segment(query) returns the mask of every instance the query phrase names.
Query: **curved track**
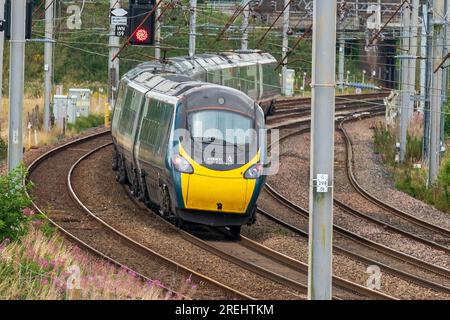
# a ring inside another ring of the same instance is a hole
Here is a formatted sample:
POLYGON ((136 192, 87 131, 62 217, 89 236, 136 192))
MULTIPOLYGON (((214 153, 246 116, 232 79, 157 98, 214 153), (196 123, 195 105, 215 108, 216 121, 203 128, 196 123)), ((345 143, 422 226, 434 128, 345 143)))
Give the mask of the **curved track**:
MULTIPOLYGON (((201 226, 200 230, 192 230, 189 232, 178 228, 156 214, 155 218, 165 223, 179 233, 182 238, 201 248, 235 264, 253 273, 257 274, 301 293, 307 293, 307 265, 271 250, 247 238, 243 238, 236 240, 230 235, 226 229, 214 229, 201 226)), ((388 295, 372 290, 337 277, 334 277, 334 299, 395 299, 388 295)), ((73 169, 83 160, 104 147, 103 145, 80 158, 71 168, 68 175, 68 187, 72 197, 88 214, 112 231, 119 234, 123 237, 128 237, 90 211, 77 196, 71 182, 73 169)), ((124 187, 125 191, 136 205, 149 210, 144 204, 134 199, 128 189, 124 187)), ((129 240, 139 244, 128 236, 129 240)))
MULTIPOLYGON (((347 150, 347 175, 354 189, 362 196, 369 201, 390 213, 398 217, 411 224, 427 230, 432 233, 440 235, 443 238, 447 240, 447 243, 450 243, 450 230, 446 229, 414 216, 406 212, 392 206, 370 194, 359 184, 353 172, 353 165, 354 161, 353 156, 353 149, 351 140, 344 126, 345 121, 342 121, 339 125, 339 130, 343 135, 347 150)), ((434 244, 430 241, 422 238, 422 241, 427 241, 427 245, 433 246, 450 254, 450 249, 446 246, 435 243, 434 244)))
MULTIPOLYGON (((101 139, 108 133, 105 132, 80 139, 50 151, 35 161, 29 166, 30 178, 42 176, 49 167, 49 162, 63 152, 70 155, 70 161, 64 164, 64 172, 58 172, 58 179, 63 174, 64 182, 58 181, 55 188, 40 193, 39 201, 35 205, 36 210, 43 212, 45 203, 54 203, 53 194, 60 192, 62 200, 56 204, 71 204, 63 208, 50 208, 49 220, 67 236, 92 252, 120 266, 128 254, 139 255, 143 261, 156 259, 171 268, 182 271, 186 276, 193 275, 195 279, 208 285, 208 294, 220 296, 224 295, 229 298, 250 299, 253 298, 172 261, 147 248, 100 219, 83 204, 74 192, 71 182, 71 176, 75 167, 86 158, 111 143, 101 139), (118 249, 114 252, 106 254, 110 249, 104 248, 91 237, 94 230, 96 238, 112 241, 118 249), (55 213, 63 211, 63 218, 55 213)), ((307 274, 307 265, 288 257, 243 237, 238 241, 233 241, 224 233, 223 238, 209 240, 177 228, 183 238, 207 250, 248 270, 300 292, 306 292, 307 274)), ((397 269, 390 265, 386 265, 386 269, 409 280, 434 289, 447 292, 450 290, 448 286, 436 283, 436 275, 450 279, 447 270, 437 267, 432 271, 427 264, 421 261, 410 261, 399 253, 385 252, 383 246, 360 237, 356 239, 347 230, 339 230, 343 237, 351 240, 351 249, 358 245, 378 250, 388 257, 393 257, 402 263, 406 262, 425 271, 415 274, 397 269), (428 271, 435 274, 428 278, 424 276, 428 271)), ((334 276, 333 281, 334 299, 359 299, 363 298, 384 299, 394 299, 390 296, 364 287, 334 276)), ((294 125, 306 125, 310 118, 299 118, 283 122, 274 121, 273 128, 288 128, 294 125)), ((259 213, 266 216, 303 236, 307 235, 304 231, 259 209, 259 213)), ((335 245, 337 250, 366 262, 380 264, 369 258, 361 256, 335 245)), ((359 104, 349 109, 362 113, 375 108, 359 104)), ((299 213, 301 208, 292 203, 288 204, 276 195, 276 191, 272 190, 275 198, 299 213)), ((289 136, 308 129, 294 131, 279 139, 282 140, 289 136)), ((348 108, 346 110, 336 115, 348 115, 348 108)), ((148 278, 137 272, 144 280, 148 278)), ((371 98, 381 99, 379 95, 371 98)), ((270 185, 266 190, 270 193, 270 185)))
MULTIPOLYGON (((179 274, 182 279, 186 279, 192 275, 193 280, 199 283, 205 293, 205 298, 254 299, 249 296, 220 283, 206 276, 196 272, 143 246, 111 227, 104 224, 88 211, 77 199, 69 182, 71 173, 76 165, 91 154, 111 144, 108 134, 109 130, 101 133, 78 139, 50 151, 40 157, 29 166, 29 179, 35 183, 35 190, 31 196, 40 198, 34 201, 33 205, 38 212, 46 215, 50 222, 62 232, 66 237, 104 259, 124 268, 131 269, 140 277, 145 280, 150 280, 136 269, 146 270, 149 265, 155 264, 155 260, 171 269, 173 273, 179 274), (42 177, 48 176, 51 169, 55 170, 52 183, 49 184, 47 179, 42 179, 42 177), (47 207, 50 202, 52 207, 47 207)), ((166 290, 183 296, 176 291, 166 287, 166 290)))
MULTIPOLYGON (((333 247, 338 251, 363 262, 373 264, 377 264, 392 274, 412 282, 440 292, 450 293, 450 273, 447 269, 427 263, 414 257, 392 249, 360 236, 350 231, 335 225, 335 243, 333 247), (367 254, 368 250, 372 253, 367 254)), ((278 202, 290 210, 295 214, 300 214, 307 219, 309 214, 307 210, 297 205, 283 196, 274 188, 266 182, 265 191, 278 202)), ((295 225, 287 221, 282 219, 276 215, 259 208, 258 210, 260 214, 303 237, 308 237, 306 224, 300 228, 297 223, 295 225)), ((309 131, 309 126, 303 128, 289 133, 280 138, 279 141, 285 140, 286 138, 309 131)), ((366 217, 366 215, 350 208, 344 204, 335 201, 335 204, 361 217, 366 217)), ((399 232, 421 242, 430 243, 427 240, 405 232, 399 232)), ((447 249, 440 245, 432 242, 431 245, 440 249, 447 249)), ((369 218, 373 221, 378 222, 370 217, 369 218)), ((377 222, 383 225, 385 223, 377 222)), ((395 230, 395 227, 390 227, 395 230)))

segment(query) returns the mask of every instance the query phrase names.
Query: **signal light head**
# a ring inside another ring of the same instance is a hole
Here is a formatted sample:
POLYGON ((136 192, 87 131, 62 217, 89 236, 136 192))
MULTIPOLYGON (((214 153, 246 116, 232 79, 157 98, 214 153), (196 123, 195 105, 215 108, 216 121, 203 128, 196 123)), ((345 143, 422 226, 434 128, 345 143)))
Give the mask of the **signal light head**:
POLYGON ((141 42, 146 42, 149 38, 149 33, 146 29, 142 28, 141 28, 136 31, 135 36, 136 41, 141 42))

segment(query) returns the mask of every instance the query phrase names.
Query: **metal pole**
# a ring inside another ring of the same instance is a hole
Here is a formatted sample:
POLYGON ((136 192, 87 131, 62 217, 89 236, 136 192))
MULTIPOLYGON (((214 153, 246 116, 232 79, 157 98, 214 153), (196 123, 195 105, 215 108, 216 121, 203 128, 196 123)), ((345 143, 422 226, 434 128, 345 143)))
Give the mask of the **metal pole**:
POLYGON ((420 98, 421 96, 420 103, 419 112, 424 113, 425 105, 425 101, 424 96, 425 98, 426 75, 426 59, 425 59, 427 52, 427 16, 428 8, 426 4, 422 6, 422 10, 423 16, 422 14, 421 36, 421 40, 420 55, 422 59, 420 61, 420 98))
POLYGON ((10 52, 10 72, 9 111, 9 128, 8 151, 8 170, 11 171, 17 167, 21 162, 23 158, 23 143, 22 120, 23 106, 24 84, 25 36, 25 22, 26 0, 15 0, 11 2, 11 29, 10 52))
POLYGON ((432 61, 432 22, 433 16, 432 9, 428 5, 426 13, 427 17, 426 19, 427 21, 426 33, 427 31, 426 46, 426 58, 425 81, 425 94, 424 98, 425 102, 424 107, 424 127, 423 150, 423 158, 428 164, 429 162, 430 138, 430 122, 431 96, 431 83, 432 61))
POLYGON ((45 133, 50 131, 50 110, 52 87, 52 79, 53 57, 53 15, 54 11, 53 4, 54 0, 46 0, 45 5, 45 32, 44 55, 44 88, 45 86, 44 95, 44 123, 43 125, 45 133))
POLYGON ((197 4, 197 0, 190 0, 190 22, 189 26, 190 30, 189 37, 189 56, 192 57, 195 55, 196 43, 196 18, 197 4))
MULTIPOLYGON (((112 61, 120 47, 120 38, 115 36, 115 25, 110 24, 109 45, 108 71, 108 102, 111 109, 114 106, 116 93, 118 87, 119 79, 119 58, 117 58, 112 61)), ((110 9, 121 8, 121 0, 110 0, 110 9)))
POLYGON ((282 33, 283 31, 282 40, 282 61, 284 62, 282 66, 282 92, 284 96, 286 93, 286 82, 287 60, 287 53, 289 49, 288 35, 289 27, 290 2, 290 0, 284 0, 283 24, 283 28, 282 33))
POLYGON ((343 90, 344 86, 344 76, 345 56, 345 39, 341 36, 339 40, 339 60, 338 73, 338 77, 339 87, 341 91, 343 90))
MULTIPOLYGON (((439 68, 432 76, 431 97, 431 103, 430 118, 431 122, 430 135, 430 150, 429 173, 429 185, 432 185, 436 181, 438 173, 440 152, 440 121, 442 102, 441 96, 442 92, 442 69, 439 68)), ((443 55, 442 51, 443 45, 444 23, 444 0, 434 0, 433 3, 433 71, 437 68, 442 59, 443 55)))
POLYGON ((419 0, 412 0, 412 4, 410 40, 410 44, 409 53, 410 57, 408 60, 408 75, 409 95, 407 112, 408 120, 408 124, 413 114, 414 108, 414 101, 412 98, 415 94, 416 72, 416 65, 417 61, 415 57, 417 56, 418 48, 417 49, 418 25, 419 0))
POLYGON ((334 138, 335 127, 334 123, 335 103, 336 13, 336 0, 328 1, 313 1, 312 83, 311 138, 310 186, 309 209, 310 213, 309 226, 309 261, 308 284, 308 299, 315 300, 330 300, 332 296, 331 288, 332 282, 332 236, 333 214, 333 180, 334 138))
MULTIPOLYGON (((2 103, 2 98, 3 90, 2 92, 3 84, 3 66, 4 46, 4 32, 0 32, 0 137, 1 139, 2 127, 2 110, 3 112, 2 103)), ((0 0, 0 20, 5 20, 4 14, 4 10, 5 0, 0 0)))
POLYGON ((241 50, 247 50, 248 48, 248 28, 249 24, 250 6, 248 3, 251 0, 242 0, 241 5, 244 6, 243 15, 243 21, 241 29, 242 30, 241 45, 241 50))
MULTIPOLYGON (((406 153, 407 134, 408 120, 408 112, 410 96, 408 90, 410 89, 408 80, 409 74, 409 64, 407 59, 403 58, 401 61, 402 70, 401 85, 400 122, 400 162, 404 162, 406 153)), ((402 19, 403 25, 403 33, 402 44, 403 52, 409 52, 410 20, 410 6, 406 4, 403 8, 403 15, 402 19)))
MULTIPOLYGON (((447 102, 448 75, 448 68, 442 69, 442 104, 441 111, 445 111, 444 108, 447 102)), ((448 22, 444 24, 443 45, 443 55, 446 55, 448 51, 448 22)), ((440 141, 442 144, 445 140, 445 117, 442 112, 440 115, 440 141)), ((448 0, 444 0, 444 10, 446 22, 449 18, 448 5, 448 0)))
MULTIPOLYGON (((160 43, 161 35, 161 19, 156 19, 155 24, 155 32, 154 36, 155 40, 155 57, 158 61, 161 57, 160 43)), ((156 17, 159 18, 161 14, 161 6, 158 4, 163 0, 157 0, 156 2, 158 6, 155 12, 156 17)))

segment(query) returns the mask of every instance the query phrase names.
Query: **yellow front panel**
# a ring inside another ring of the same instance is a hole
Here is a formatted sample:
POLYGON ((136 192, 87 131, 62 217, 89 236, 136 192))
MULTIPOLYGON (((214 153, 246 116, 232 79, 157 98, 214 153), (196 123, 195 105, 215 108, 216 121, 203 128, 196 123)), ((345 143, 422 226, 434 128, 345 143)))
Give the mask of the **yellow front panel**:
POLYGON ((186 208, 211 211, 226 212, 244 213, 246 208, 247 192, 247 187, 248 181, 244 179, 232 179, 211 177, 200 175, 194 174, 190 175, 186 203, 186 208), (221 204, 222 210, 218 209, 218 204, 221 204))
POLYGON ((254 191, 256 180, 243 178, 243 174, 252 164, 257 163, 259 156, 259 151, 253 159, 239 168, 221 171, 209 169, 195 162, 185 151, 180 144, 180 154, 187 159, 194 169, 194 174, 181 173, 181 181, 182 191, 185 208, 188 209, 235 213, 245 213, 254 191), (218 204, 222 204, 222 209, 218 209, 218 204))

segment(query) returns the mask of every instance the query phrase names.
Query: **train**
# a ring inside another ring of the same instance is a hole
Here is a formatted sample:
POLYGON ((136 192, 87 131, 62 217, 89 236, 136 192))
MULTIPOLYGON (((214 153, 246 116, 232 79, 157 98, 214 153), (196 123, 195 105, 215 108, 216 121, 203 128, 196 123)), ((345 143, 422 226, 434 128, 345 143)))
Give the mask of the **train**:
POLYGON ((160 68, 164 68, 165 71, 184 75, 200 81, 226 86, 242 91, 257 102, 262 108, 266 116, 275 112, 275 101, 281 94, 281 77, 277 68, 278 64, 276 59, 269 53, 249 50, 250 51, 241 51, 225 52, 217 54, 201 54, 191 57, 187 56, 175 57, 169 59, 163 64, 155 63, 160 68))
POLYGON ((265 83, 265 69, 275 70, 274 60, 270 55, 257 53, 259 58, 250 63, 252 54, 239 55, 228 53, 217 55, 201 55, 194 58, 184 57, 171 58, 169 62, 146 62, 127 72, 121 80, 112 118, 111 129, 114 146, 113 169, 117 171, 117 181, 130 186, 132 194, 164 217, 182 225, 187 222, 217 227, 227 227, 234 235, 239 235, 242 225, 255 223, 256 202, 265 180, 264 168, 267 163, 266 151, 267 147, 264 134, 265 118, 278 94, 273 76, 265 83))

